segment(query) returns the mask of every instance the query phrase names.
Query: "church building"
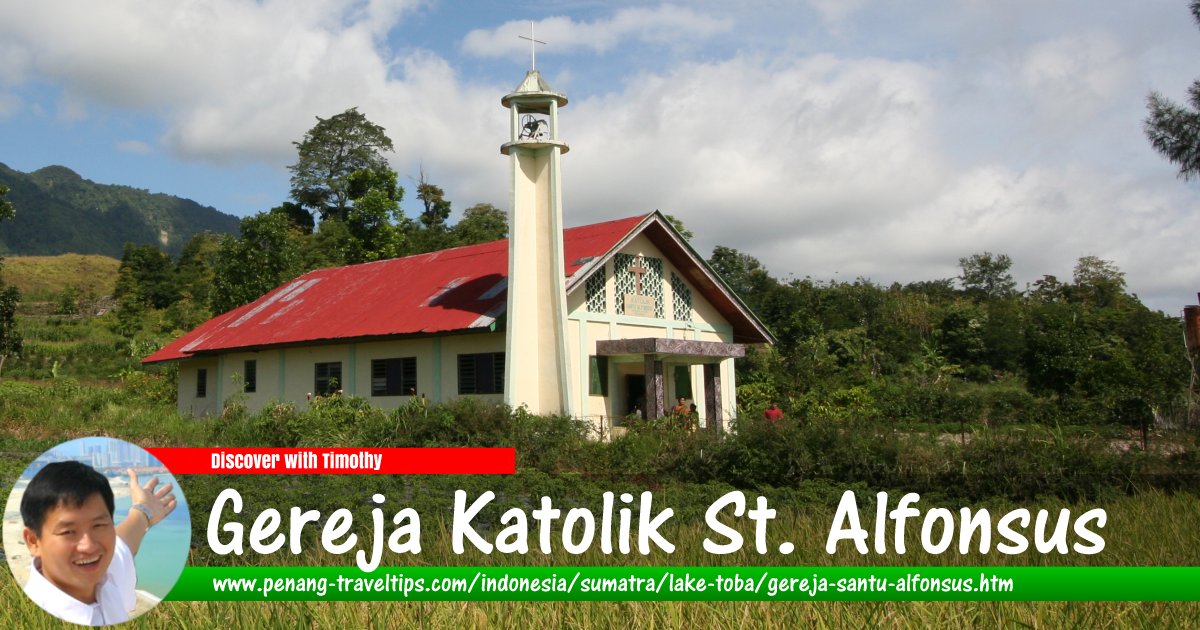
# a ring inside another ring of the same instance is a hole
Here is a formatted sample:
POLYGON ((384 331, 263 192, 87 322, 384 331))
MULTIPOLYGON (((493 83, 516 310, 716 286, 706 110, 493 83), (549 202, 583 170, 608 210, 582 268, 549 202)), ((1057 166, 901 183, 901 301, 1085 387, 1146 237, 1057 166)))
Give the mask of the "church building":
POLYGON ((734 361, 745 354, 746 345, 773 343, 772 335, 659 212, 563 229, 561 158, 570 148, 559 138, 559 111, 568 99, 550 88, 535 69, 530 71, 517 89, 500 100, 509 111, 511 137, 500 149, 510 160, 509 239, 388 260, 312 271, 275 289, 255 301, 214 318, 146 358, 143 363, 179 362, 178 409, 193 416, 218 414, 228 396, 241 391, 251 411, 276 401, 304 407, 312 396, 340 393, 362 397, 383 408, 395 408, 420 395, 435 403, 466 396, 528 409, 534 414, 566 414, 589 423, 596 436, 620 433, 623 419, 635 413, 649 418, 666 415, 679 397, 696 406, 700 426, 720 430, 736 415, 734 361))

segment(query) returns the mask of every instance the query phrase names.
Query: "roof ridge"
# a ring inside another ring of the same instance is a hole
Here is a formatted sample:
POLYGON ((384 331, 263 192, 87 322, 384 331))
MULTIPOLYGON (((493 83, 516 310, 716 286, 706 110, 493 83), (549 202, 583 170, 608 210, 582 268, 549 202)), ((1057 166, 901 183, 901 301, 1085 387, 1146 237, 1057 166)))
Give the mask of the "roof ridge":
MULTIPOLYGON (((387 263, 393 263, 405 260, 414 260, 423 257, 431 257, 455 251, 507 243, 509 236, 501 239, 452 247, 402 256, 371 261, 324 267, 311 270, 297 277, 302 278, 315 273, 338 269, 359 268, 368 265, 387 263)), ((644 214, 634 215, 621 218, 563 228, 564 232, 600 226, 615 223, 630 221, 634 219, 642 220, 654 212, 644 214)))
MULTIPOLYGON (((507 305, 505 291, 500 288, 508 272, 508 238, 396 258, 313 270, 270 290, 254 301, 218 315, 145 359, 150 363, 181 359, 205 353, 360 338, 373 338, 397 335, 422 335, 487 328, 507 305)), ((565 228, 564 232, 564 281, 582 267, 573 261, 603 254, 650 215, 640 215, 565 228)))

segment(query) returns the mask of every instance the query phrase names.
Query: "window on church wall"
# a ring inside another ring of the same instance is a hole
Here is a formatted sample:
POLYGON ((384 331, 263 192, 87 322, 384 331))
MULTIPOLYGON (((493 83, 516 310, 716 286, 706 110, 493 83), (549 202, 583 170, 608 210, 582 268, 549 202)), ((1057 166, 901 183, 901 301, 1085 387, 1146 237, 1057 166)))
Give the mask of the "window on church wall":
POLYGON ((324 362, 322 363, 316 363, 314 367, 314 395, 330 395, 342 388, 342 366, 341 362, 324 362))
POLYGON ((377 359, 371 361, 372 391, 371 396, 386 396, 411 395, 415 393, 417 382, 417 372, 416 357, 405 357, 401 358, 377 359))
POLYGON ((643 317, 664 318, 663 261, 657 258, 617 253, 614 258, 615 304, 617 314, 643 317), (627 296, 635 296, 637 303, 627 305, 627 296))
POLYGON ((203 368, 197 369, 196 394, 197 399, 206 397, 207 387, 207 369, 203 368))
POLYGON ((587 311, 594 313, 607 313, 606 285, 607 277, 606 266, 601 266, 594 274, 587 279, 585 286, 587 311))
POLYGON ((673 310, 674 319, 678 321, 692 321, 692 297, 691 292, 682 278, 672 271, 671 278, 673 310))
POLYGON ((246 393, 255 393, 257 381, 256 370, 256 360, 244 360, 243 381, 243 391, 246 393))
POLYGON ((589 395, 607 396, 609 392, 608 365, 608 356, 591 356, 589 363, 589 395))
POLYGON ((463 354, 458 355, 458 391, 459 395, 472 394, 496 394, 503 393, 504 387, 505 353, 501 352, 489 353, 463 354))

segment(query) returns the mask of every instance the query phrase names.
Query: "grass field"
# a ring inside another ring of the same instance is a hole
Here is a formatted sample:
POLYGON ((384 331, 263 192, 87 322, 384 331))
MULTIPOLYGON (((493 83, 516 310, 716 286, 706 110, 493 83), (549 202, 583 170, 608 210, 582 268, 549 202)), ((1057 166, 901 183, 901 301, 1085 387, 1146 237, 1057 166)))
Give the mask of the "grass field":
POLYGON ((11 256, 5 258, 0 275, 6 284, 17 287, 21 291, 23 301, 48 301, 56 299, 70 284, 83 294, 98 297, 112 295, 115 288, 120 261, 109 257, 97 255, 64 254, 56 256, 11 256))
MULTIPOLYGON (((272 602, 168 602, 130 624, 134 628, 365 628, 419 627, 424 628, 704 628, 887 627, 1178 628, 1195 627, 1200 616, 1200 603, 1126 602, 855 602, 370 602, 272 602)), ((1195 565, 1200 557, 1193 540, 1200 523, 1200 503, 1194 495, 1170 496, 1155 492, 1105 503, 1110 516, 1109 548, 1086 562, 1105 565, 1195 565)), ((0 627, 23 628, 64 627, 27 602, 12 579, 0 580, 0 627)), ((904 557, 892 555, 876 559, 880 565, 983 564, 997 562, 1001 558, 973 556, 942 558, 912 552, 904 557)), ((826 512, 799 513, 793 511, 781 525, 799 533, 798 540, 821 539, 828 524, 826 512)), ((676 534, 680 549, 669 565, 709 564, 707 557, 694 542, 704 534, 699 526, 689 525, 676 534)), ((420 555, 421 565, 477 563, 480 557, 455 557, 446 545, 436 542, 420 555)), ((796 564, 839 565, 862 564, 862 560, 852 553, 830 557, 808 544, 796 564)), ((581 558, 543 558, 537 554, 525 559, 540 564, 612 564, 599 553, 590 553, 581 558)), ((304 556, 298 564, 347 566, 347 560, 318 551, 304 556)), ((723 559, 722 564, 781 564, 780 559, 750 553, 723 559)), ((1074 564, 1079 557, 1053 561, 1074 564)), ((193 520, 203 519, 204 514, 193 514, 193 520)), ((1029 555, 1013 560, 1029 562, 1029 555)))
MULTIPOLYGON (((582 602, 574 603, 510 602, 362 602, 282 603, 166 602, 122 628, 253 628, 290 629, 303 628, 431 628, 464 629, 502 628, 525 629, 573 628, 584 629, 627 628, 709 628, 735 630, 739 628, 1120 628, 1194 628, 1200 615, 1200 606, 1195 603, 1131 602, 1078 603, 1064 602, 876 602, 850 603, 828 602, 582 602)), ((11 628, 78 628, 58 621, 31 605, 15 586, 0 588, 0 626, 11 628)))
MULTIPOLYGON (((839 486, 807 480, 797 487, 747 488, 747 495, 766 494, 781 514, 770 526, 797 543, 796 553, 759 555, 747 546, 742 552, 718 557, 705 553, 700 542, 708 534, 699 509, 729 487, 675 482, 654 484, 655 496, 680 514, 663 533, 679 546, 676 553, 616 558, 592 550, 582 555, 485 556, 481 553, 454 554, 447 540, 444 505, 455 488, 494 488, 511 503, 524 503, 545 493, 563 508, 606 483, 582 475, 529 469, 509 478, 409 478, 384 476, 250 477, 191 476, 180 480, 192 506, 193 536, 192 565, 244 564, 353 566, 353 558, 323 552, 310 531, 303 555, 217 557, 203 540, 213 496, 224 486, 237 487, 247 498, 241 521, 247 523, 266 505, 311 507, 327 510, 336 504, 363 514, 370 491, 419 503, 427 539, 419 557, 384 556, 384 564, 459 565, 611 565, 627 562, 645 565, 930 566, 1086 565, 1091 566, 1200 566, 1200 498, 1194 491, 1118 493, 1075 503, 1045 497, 1023 504, 997 499, 969 505, 999 513, 1018 506, 1046 510, 1106 508, 1105 551, 1093 556, 987 553, 931 555, 912 543, 908 553, 860 556, 846 544, 833 556, 823 551, 839 486)), ((1200 625, 1200 602, 894 602, 872 603, 804 602, 370 602, 167 602, 127 626, 137 628, 612 628, 979 627, 1186 628, 1200 625)), ((0 382, 0 487, 8 487, 38 453, 67 439, 93 435, 120 437, 147 447, 219 445, 230 430, 230 420, 193 420, 177 415, 158 381, 142 377, 87 386, 69 379, 0 382)), ((0 575, 0 628, 67 628, 29 603, 11 576, 0 575)))

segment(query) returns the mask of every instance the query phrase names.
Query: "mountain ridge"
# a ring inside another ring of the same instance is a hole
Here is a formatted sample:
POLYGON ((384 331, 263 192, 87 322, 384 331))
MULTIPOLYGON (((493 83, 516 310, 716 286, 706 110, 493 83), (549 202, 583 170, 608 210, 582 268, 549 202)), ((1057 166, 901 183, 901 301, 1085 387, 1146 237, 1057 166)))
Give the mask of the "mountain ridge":
POLYGON ((0 255, 19 255, 96 254, 120 258, 126 242, 154 245, 176 256, 193 235, 204 232, 237 234, 241 219, 188 199, 118 184, 100 184, 87 179, 65 166, 50 165, 25 174, 0 163, 0 184, 10 189, 7 198, 18 211, 15 218, 0 225, 0 255))

